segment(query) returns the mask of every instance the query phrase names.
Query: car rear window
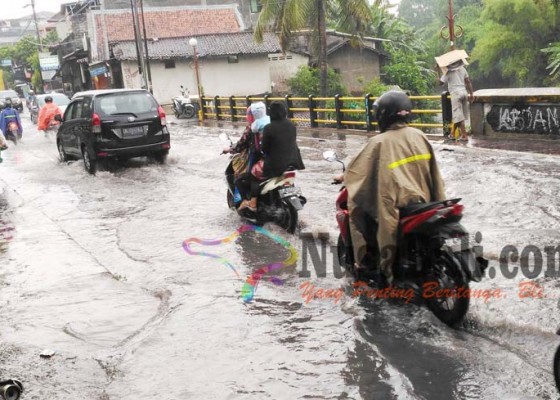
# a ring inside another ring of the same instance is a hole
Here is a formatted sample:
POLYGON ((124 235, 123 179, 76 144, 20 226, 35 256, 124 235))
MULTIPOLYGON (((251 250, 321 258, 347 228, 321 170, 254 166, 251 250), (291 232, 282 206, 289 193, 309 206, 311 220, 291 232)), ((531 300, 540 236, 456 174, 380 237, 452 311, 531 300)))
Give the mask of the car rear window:
POLYGON ((99 96, 96 98, 95 109, 99 114, 106 116, 120 114, 132 114, 136 115, 153 112, 157 112, 158 105, 154 98, 148 93, 115 93, 99 96))

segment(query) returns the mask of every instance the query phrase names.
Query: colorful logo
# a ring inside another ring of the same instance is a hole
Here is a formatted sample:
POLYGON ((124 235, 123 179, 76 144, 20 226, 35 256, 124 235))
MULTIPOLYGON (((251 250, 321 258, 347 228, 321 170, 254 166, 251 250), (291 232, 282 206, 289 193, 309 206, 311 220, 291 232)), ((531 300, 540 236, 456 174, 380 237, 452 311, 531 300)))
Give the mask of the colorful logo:
MULTIPOLYGON (((238 270, 235 265, 225 258, 217 255, 201 251, 196 251, 191 248, 192 244, 198 244, 204 246, 216 246, 229 243, 234 242, 239 235, 243 233, 253 231, 264 235, 285 247, 289 252, 289 256, 281 262, 264 265, 256 270, 246 278, 241 290, 241 296, 244 302, 250 302, 254 299, 254 295, 258 285, 265 275, 277 272, 285 267, 292 266, 297 261, 298 255, 294 247, 287 241, 281 237, 272 233, 261 227, 249 224, 245 224, 225 238, 221 239, 209 239, 190 238, 183 241, 183 248, 189 255, 202 256, 212 258, 231 269, 240 280, 242 280, 238 270)), ((275 285, 281 285, 285 282, 276 276, 271 276, 267 279, 275 285)))

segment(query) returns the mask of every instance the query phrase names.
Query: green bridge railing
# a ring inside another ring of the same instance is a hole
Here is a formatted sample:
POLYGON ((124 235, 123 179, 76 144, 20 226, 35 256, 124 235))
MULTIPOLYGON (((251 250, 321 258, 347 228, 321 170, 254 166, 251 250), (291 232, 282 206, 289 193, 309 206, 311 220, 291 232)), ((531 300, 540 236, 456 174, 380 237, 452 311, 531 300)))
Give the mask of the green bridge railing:
MULTIPOLYGON (((368 94, 362 97, 349 97, 337 95, 333 97, 296 97, 289 95, 283 97, 267 96, 257 97, 253 96, 239 97, 234 96, 226 97, 217 96, 211 97, 203 96, 201 100, 202 110, 202 118, 220 121, 242 122, 246 120, 246 109, 252 102, 263 101, 268 107, 272 101, 281 101, 285 103, 288 111, 288 118, 299 126, 308 126, 313 128, 324 127, 343 129, 359 129, 367 131, 373 131, 377 125, 372 114, 373 104, 377 97, 368 94)), ((425 130, 436 131, 443 133, 449 132, 451 121, 451 107, 448 93, 444 91, 443 95, 423 96, 409 96, 413 103, 412 113, 417 117, 409 125, 425 130)))

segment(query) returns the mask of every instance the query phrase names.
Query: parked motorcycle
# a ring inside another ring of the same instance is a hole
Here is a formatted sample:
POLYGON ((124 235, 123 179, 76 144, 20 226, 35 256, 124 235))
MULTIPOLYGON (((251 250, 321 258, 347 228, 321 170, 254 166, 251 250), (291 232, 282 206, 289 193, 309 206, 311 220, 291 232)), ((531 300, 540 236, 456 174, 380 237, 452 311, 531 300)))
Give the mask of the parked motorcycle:
POLYGON ((188 119, 193 118, 196 114, 198 106, 196 102, 194 104, 188 90, 186 90, 181 84, 180 89, 181 95, 177 96, 172 99, 173 103, 173 110, 176 118, 181 118, 183 117, 188 119))
MULTIPOLYGON (((436 317, 449 326, 453 326, 461 322, 468 310, 470 299, 469 282, 481 280, 489 262, 480 255, 482 249, 470 245, 467 231, 459 222, 462 217, 463 205, 459 204, 459 198, 442 201, 414 204, 400 210, 397 250, 393 267, 394 283, 395 288, 412 288, 418 297, 422 298, 428 308, 434 313, 436 317)), ((337 247, 340 265, 354 273, 354 256, 349 226, 348 195, 347 189, 343 186, 336 201, 336 218, 340 232, 337 247)), ((337 161, 343 164, 332 150, 323 153, 324 159, 330 162, 337 161)))
POLYGON ((21 382, 17 380, 13 379, 5 380, 0 381, 0 399, 5 400, 18 400, 23 390, 23 386, 21 382))
POLYGON ((7 132, 5 132, 5 136, 7 140, 10 140, 14 142, 14 144, 17 144, 18 140, 20 140, 23 134, 19 133, 19 128, 17 122, 13 121, 11 121, 10 123, 9 121, 7 128, 7 132))
MULTIPOLYGON (((306 198, 302 194, 301 189, 294 184, 296 174, 296 170, 284 172, 282 176, 271 178, 263 181, 260 185, 260 193, 258 197, 258 205, 256 214, 246 209, 239 211, 238 209, 240 204, 243 199, 237 187, 235 180, 232 162, 230 162, 225 172, 226 181, 228 186, 227 195, 227 203, 229 208, 233 210, 237 210, 238 214, 249 222, 259 226, 269 222, 275 223, 291 234, 296 231, 298 220, 298 211, 302 209, 306 202, 306 198)), ((224 141, 229 141, 231 146, 233 143, 227 134, 221 134, 220 139, 224 141)))

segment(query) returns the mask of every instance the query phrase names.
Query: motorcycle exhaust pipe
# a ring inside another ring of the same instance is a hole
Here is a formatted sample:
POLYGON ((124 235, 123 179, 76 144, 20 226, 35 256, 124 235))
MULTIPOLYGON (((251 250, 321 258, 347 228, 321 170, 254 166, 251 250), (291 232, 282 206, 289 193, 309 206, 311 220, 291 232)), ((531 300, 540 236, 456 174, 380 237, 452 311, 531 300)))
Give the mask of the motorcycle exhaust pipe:
POLYGON ((20 397, 23 390, 23 386, 19 381, 11 379, 11 380, 4 381, 0 382, 0 398, 3 400, 18 400, 20 397))

